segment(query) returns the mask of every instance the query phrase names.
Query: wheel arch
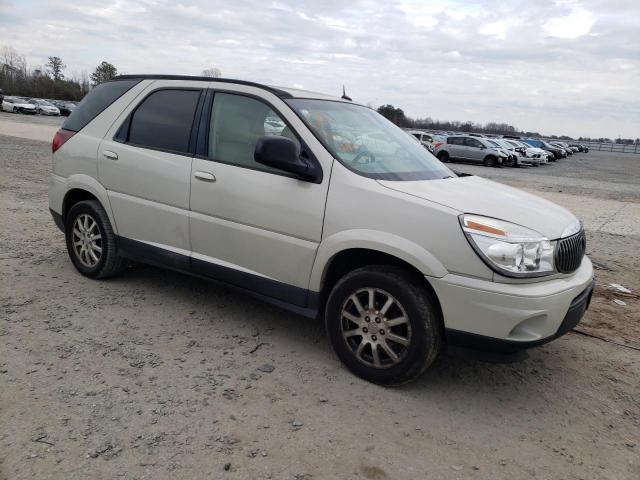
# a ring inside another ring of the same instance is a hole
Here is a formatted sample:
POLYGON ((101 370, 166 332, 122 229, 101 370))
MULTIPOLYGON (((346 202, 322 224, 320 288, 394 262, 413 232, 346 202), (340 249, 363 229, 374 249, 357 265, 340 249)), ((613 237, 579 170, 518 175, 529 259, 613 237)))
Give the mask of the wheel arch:
POLYGON ((62 209, 61 214, 64 220, 66 220, 66 216, 71 207, 80 201, 87 200, 95 200, 99 202, 106 212, 113 230, 117 235, 117 227, 111 210, 107 192, 103 186, 92 177, 85 175, 75 175, 67 178, 67 189, 62 202, 62 209))
POLYGON ((408 270, 424 283, 437 300, 437 296, 425 276, 442 277, 448 273, 445 267, 431 254, 425 249, 411 241, 386 232, 363 230, 350 230, 333 235, 322 242, 318 250, 310 278, 310 291, 319 292, 320 298, 319 304, 321 308, 328 294, 335 283, 348 272, 363 266, 380 264, 400 266, 408 270))

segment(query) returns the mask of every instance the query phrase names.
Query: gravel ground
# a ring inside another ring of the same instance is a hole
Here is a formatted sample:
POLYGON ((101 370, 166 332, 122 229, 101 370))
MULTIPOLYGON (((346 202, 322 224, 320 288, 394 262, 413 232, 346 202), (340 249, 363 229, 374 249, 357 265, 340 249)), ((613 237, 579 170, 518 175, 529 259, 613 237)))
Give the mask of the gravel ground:
MULTIPOLYGON (((82 479, 90 478, 369 479, 529 479, 637 479, 640 475, 640 304, 636 294, 640 285, 640 236, 633 234, 637 220, 623 212, 639 205, 638 156, 576 158, 538 169, 496 170, 470 166, 456 166, 575 205, 588 200, 603 215, 611 205, 621 204, 622 212, 599 224, 594 215, 586 224, 590 253, 598 268, 598 289, 579 331, 530 352, 529 360, 512 365, 489 365, 443 356, 423 379, 400 389, 383 389, 355 378, 343 368, 333 354, 319 322, 310 321, 202 281, 139 264, 119 278, 96 283, 77 274, 67 257, 63 237, 49 217, 46 195, 50 164, 49 143, 3 135, 5 116, 0 117, 0 479, 47 478, 82 479), (635 292, 625 296, 605 287, 610 282, 621 283, 635 292), (613 297, 626 301, 625 307, 613 303, 613 297), (590 171, 595 163, 600 173, 590 171)), ((57 120, 36 118, 33 123, 57 120)))

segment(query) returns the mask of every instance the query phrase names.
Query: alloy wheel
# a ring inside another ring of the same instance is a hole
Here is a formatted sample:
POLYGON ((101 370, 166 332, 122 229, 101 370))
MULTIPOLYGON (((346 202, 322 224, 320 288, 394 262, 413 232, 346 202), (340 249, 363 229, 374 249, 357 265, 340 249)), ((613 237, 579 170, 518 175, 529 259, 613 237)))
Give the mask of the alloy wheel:
POLYGON ((394 366, 401 362, 407 354, 411 339, 411 326, 406 311, 397 299, 387 292, 377 288, 362 288, 351 294, 343 304, 341 312, 341 324, 342 336, 354 356, 362 363, 370 367, 383 369, 394 366))
POLYGON ((76 218, 73 225, 72 234, 72 241, 74 252, 79 261, 85 266, 91 268, 95 267, 100 261, 102 254, 102 237, 97 223, 90 214, 82 213, 76 218))

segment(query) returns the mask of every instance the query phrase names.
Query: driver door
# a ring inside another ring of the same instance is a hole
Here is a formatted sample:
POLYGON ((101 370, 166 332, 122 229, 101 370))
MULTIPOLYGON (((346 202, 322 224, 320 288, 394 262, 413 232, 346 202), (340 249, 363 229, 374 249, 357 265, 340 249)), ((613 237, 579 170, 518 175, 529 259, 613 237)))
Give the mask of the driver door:
POLYGON ((322 182, 318 184, 297 179, 293 175, 257 163, 254 159, 255 145, 259 137, 267 134, 287 136, 300 143, 301 137, 290 127, 296 121, 279 112, 287 111, 284 103, 281 110, 254 95, 226 91, 214 93, 210 114, 207 120, 208 138, 207 155, 194 158, 191 171, 190 234, 192 249, 192 267, 197 273, 219 279, 249 290, 301 306, 306 306, 308 283, 317 248, 321 240, 324 210, 330 172, 325 170, 322 182))

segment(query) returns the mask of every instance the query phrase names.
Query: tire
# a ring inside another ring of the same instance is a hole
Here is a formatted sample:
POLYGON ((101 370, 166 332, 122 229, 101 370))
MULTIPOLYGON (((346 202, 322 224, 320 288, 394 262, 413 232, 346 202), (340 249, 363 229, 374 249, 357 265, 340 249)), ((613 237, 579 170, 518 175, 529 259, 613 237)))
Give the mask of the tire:
POLYGON ((38 109, 36 113, 39 115, 42 115, 42 110, 40 109, 38 109))
POLYGON ((436 302, 420 278, 398 267, 385 265, 376 265, 357 269, 344 276, 335 286, 329 296, 325 311, 325 326, 335 352, 348 369, 361 378, 380 385, 395 386, 406 383, 420 376, 433 362, 441 349, 443 333, 442 321, 436 302), (370 289, 374 292, 374 304, 368 316, 370 289), (408 319, 394 326, 387 323, 402 318, 408 319), (351 330, 359 332, 347 337, 342 332, 351 330), (354 295, 363 309, 362 314, 353 299, 354 295), (389 300, 394 300, 387 310, 382 310, 389 300), (390 339, 393 334, 402 344, 390 339), (374 355, 373 344, 377 352, 377 363, 374 355), (396 355, 395 359, 389 354, 389 350, 396 355), (357 349, 364 343, 360 354, 357 349), (358 320, 358 324, 352 322, 353 317, 358 320), (350 315, 350 320, 344 315, 350 315))
POLYGON ((497 158, 491 154, 484 159, 484 165, 488 167, 493 167, 497 166, 497 158))
POLYGON ((505 162, 504 161, 503 166, 508 167, 514 167, 516 164, 516 162, 514 158, 510 156, 509 156, 505 162))
POLYGON ((437 154, 437 158, 443 163, 448 163, 449 161, 449 155, 447 152, 443 151, 442 151, 437 154))
POLYGON ((106 212, 100 203, 95 200, 80 201, 72 206, 65 218, 65 233, 67 249, 72 262, 76 268, 82 275, 96 279, 108 278, 121 272, 125 266, 125 260, 117 254, 116 238, 106 212), (91 246, 94 256, 89 255, 86 245, 91 246), (87 227, 88 235, 83 237, 83 226, 87 227), (89 235, 101 237, 93 240, 89 235), (94 250, 95 246, 101 249, 101 251, 94 250), (80 251, 84 248, 84 256, 80 251))

